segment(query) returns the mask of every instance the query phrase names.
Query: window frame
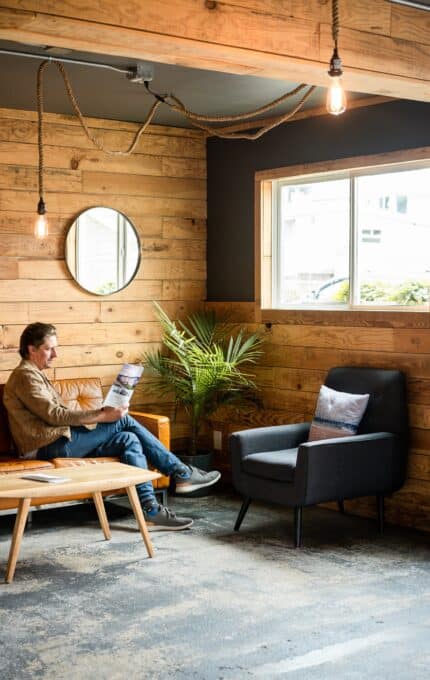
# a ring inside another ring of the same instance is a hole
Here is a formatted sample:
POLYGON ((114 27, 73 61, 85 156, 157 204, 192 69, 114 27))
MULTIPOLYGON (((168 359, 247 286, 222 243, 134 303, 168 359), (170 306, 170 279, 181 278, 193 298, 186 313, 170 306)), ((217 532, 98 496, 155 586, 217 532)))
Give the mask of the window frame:
MULTIPOLYGON (((398 313, 421 314, 430 312, 429 306, 414 307, 398 305, 394 307, 372 306, 350 303, 343 305, 292 305, 278 309, 272 305, 274 284, 273 268, 275 259, 273 214, 275 205, 274 192, 275 186, 285 179, 300 183, 313 177, 327 179, 338 177, 350 177, 350 195, 353 199, 354 177, 362 175, 377 174, 430 167, 430 147, 416 148, 368 156, 353 157, 331 161, 297 165, 256 172, 255 177, 255 307, 257 320, 268 322, 290 318, 291 314, 317 316, 325 313, 334 315, 345 314, 350 315, 366 313, 367 316, 374 314, 392 315, 398 313)), ((354 258, 354 266, 351 271, 357 271, 356 262, 358 233, 354 226, 356 215, 350 214, 350 258, 354 258)), ((353 213, 355 203, 352 199, 350 206, 353 213)), ((352 291, 356 290, 355 280, 352 284, 352 291)))

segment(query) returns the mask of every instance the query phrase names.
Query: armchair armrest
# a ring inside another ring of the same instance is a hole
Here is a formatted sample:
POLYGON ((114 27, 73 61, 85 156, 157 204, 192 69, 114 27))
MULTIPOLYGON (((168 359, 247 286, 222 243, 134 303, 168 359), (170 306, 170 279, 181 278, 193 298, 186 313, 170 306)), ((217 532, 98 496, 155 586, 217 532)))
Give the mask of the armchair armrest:
POLYGON ((295 483, 302 489, 303 504, 308 505, 331 500, 344 499, 393 491, 393 481, 396 464, 395 458, 398 440, 395 434, 384 432, 380 432, 304 443, 300 445, 298 452, 295 483))
POLYGON ((165 447, 170 451, 170 419, 166 416, 164 416, 136 411, 129 411, 129 415, 136 419, 139 423, 145 427, 155 436, 156 436, 165 447))
POLYGON ((250 454, 263 451, 273 451, 294 448, 298 446, 307 439, 310 427, 310 423, 302 423, 277 426, 262 427, 240 431, 231 434, 229 440, 231 454, 233 459, 241 459, 250 454))

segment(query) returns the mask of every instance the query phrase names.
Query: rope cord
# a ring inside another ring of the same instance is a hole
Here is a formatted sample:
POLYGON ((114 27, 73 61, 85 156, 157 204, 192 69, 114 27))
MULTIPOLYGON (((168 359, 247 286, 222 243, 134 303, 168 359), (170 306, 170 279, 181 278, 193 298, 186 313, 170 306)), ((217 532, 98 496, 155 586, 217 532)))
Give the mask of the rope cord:
MULTIPOLYGON (((194 121, 193 124, 197 127, 216 137, 227 139, 236 139, 255 140, 259 138, 267 132, 272 129, 292 118, 316 89, 316 86, 310 86, 306 93, 302 97, 295 107, 290 111, 280 116, 273 122, 263 126, 259 130, 254 133, 226 132, 222 132, 216 128, 194 121)), ((255 121, 255 126, 259 127, 259 121, 255 121)))
POLYGON ((338 0, 332 0, 332 37, 335 44, 336 50, 338 45, 339 29, 339 13, 338 0))
MULTIPOLYGON (((37 75, 38 142, 39 160, 38 178, 40 198, 43 198, 44 190, 43 112, 44 101, 43 96, 43 73, 48 64, 55 64, 63 79, 67 93, 73 109, 87 137, 96 148, 109 155, 116 156, 128 156, 135 150, 141 136, 149 125, 158 107, 163 103, 173 110, 183 114, 196 127, 207 132, 208 134, 227 139, 240 139, 253 140, 257 139, 267 132, 293 117, 315 90, 315 86, 309 86, 295 107, 291 111, 280 115, 275 121, 259 127, 259 121, 255 121, 255 127, 259 128, 255 133, 223 132, 215 127, 205 124, 209 122, 223 123, 245 120, 263 114, 301 92, 307 85, 303 83, 269 103, 252 111, 228 116, 210 116, 196 113, 189 110, 179 98, 172 94, 162 96, 150 90, 147 82, 145 88, 156 100, 153 104, 145 121, 137 131, 129 147, 124 151, 107 149, 97 137, 93 135, 86 123, 72 89, 70 81, 62 63, 56 60, 48 59, 40 64, 37 75)), ((337 0, 333 0, 333 37, 338 34, 338 23, 337 0)))
MULTIPOLYGON (((73 108, 74 113, 78 118, 87 137, 98 149, 109 155, 118 156, 124 156, 129 155, 135 150, 140 138, 150 123, 157 109, 162 102, 158 100, 154 102, 145 121, 136 133, 130 146, 125 151, 117 150, 110 150, 104 147, 102 143, 91 133, 85 121, 74 94, 67 74, 62 63, 54 60, 45 60, 40 66, 38 71, 37 90, 39 133, 39 137, 42 137, 43 94, 42 89, 43 81, 42 76, 43 72, 47 65, 51 63, 56 65, 63 78, 67 93, 73 108)), ((39 145, 39 158, 41 151, 42 143, 40 140, 39 145)), ((43 150, 42 152, 42 167, 43 165, 43 150)), ((40 181, 40 168, 39 170, 39 183, 40 181)))
MULTIPOLYGON (((218 137, 229 139, 257 139, 271 129, 288 120, 296 113, 315 90, 314 86, 309 87, 296 106, 290 111, 279 116, 276 121, 262 127, 255 133, 251 134, 231 133, 218 131, 216 127, 206 125, 205 123, 212 122, 222 123, 242 121, 267 112, 301 92, 307 85, 303 83, 269 103, 254 110, 229 116, 210 116, 196 113, 186 108, 183 102, 173 94, 160 95, 150 89, 146 82, 145 85, 146 89, 156 100, 152 106, 146 120, 139 129, 129 147, 124 151, 108 150, 90 131, 84 119, 63 64, 56 60, 49 59, 41 63, 38 71, 37 88, 38 116, 39 142, 39 188, 43 195, 43 167, 44 163, 43 148, 43 125, 42 121, 43 113, 43 72, 47 65, 51 63, 56 65, 63 78, 67 93, 73 109, 87 137, 96 148, 110 155, 117 156, 125 156, 131 154, 135 149, 141 136, 149 125, 158 107, 163 103, 173 110, 183 115, 192 122, 194 126, 218 137)), ((256 121, 257 128, 260 122, 256 121)))
POLYGON ((201 114, 198 114, 187 109, 181 100, 173 94, 166 96, 176 103, 172 104, 166 101, 167 105, 174 110, 181 113, 191 120, 210 122, 231 122, 245 120, 264 113, 277 106, 302 91, 307 85, 302 83, 289 92, 261 107, 252 111, 230 116, 209 116, 201 114))

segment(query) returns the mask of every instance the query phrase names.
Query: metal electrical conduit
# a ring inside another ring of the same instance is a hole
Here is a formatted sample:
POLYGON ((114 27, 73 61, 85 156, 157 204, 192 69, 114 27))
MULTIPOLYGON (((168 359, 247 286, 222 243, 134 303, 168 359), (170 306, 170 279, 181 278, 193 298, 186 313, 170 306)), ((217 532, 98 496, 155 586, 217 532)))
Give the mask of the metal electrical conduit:
POLYGON ((106 64, 97 62, 81 60, 59 56, 53 56, 49 54, 41 54, 3 49, 0 48, 0 54, 12 56, 17 56, 37 59, 47 61, 57 61, 71 64, 96 67, 110 70, 125 74, 130 81, 140 83, 153 81, 153 66, 147 63, 140 63, 135 66, 125 67, 114 66, 110 64, 106 64))

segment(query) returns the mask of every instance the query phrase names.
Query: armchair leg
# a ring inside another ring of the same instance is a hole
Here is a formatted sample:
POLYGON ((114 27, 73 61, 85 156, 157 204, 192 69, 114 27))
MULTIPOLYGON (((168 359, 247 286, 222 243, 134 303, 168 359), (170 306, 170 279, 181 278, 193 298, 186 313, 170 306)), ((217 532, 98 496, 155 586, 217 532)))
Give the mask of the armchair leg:
POLYGON ((344 501, 342 500, 338 500, 338 507, 339 511, 341 514, 345 514, 344 501))
POLYGON ((251 498, 244 498, 243 502, 237 517, 236 522, 234 526, 234 531, 239 531, 239 529, 251 502, 251 498))
POLYGON ((383 534, 384 528, 384 496, 385 495, 381 494, 376 496, 377 502, 377 509, 378 525, 378 529, 380 534, 383 534))
POLYGON ((294 508, 294 523, 295 545, 296 548, 301 547, 302 537, 302 507, 300 506, 294 508))

